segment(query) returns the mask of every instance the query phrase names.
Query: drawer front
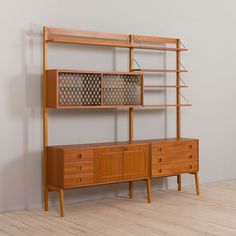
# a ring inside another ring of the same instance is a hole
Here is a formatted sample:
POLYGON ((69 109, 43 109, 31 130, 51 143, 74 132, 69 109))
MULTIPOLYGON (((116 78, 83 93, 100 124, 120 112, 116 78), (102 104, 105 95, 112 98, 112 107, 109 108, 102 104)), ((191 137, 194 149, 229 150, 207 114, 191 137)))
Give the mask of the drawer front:
POLYGON ((74 175, 65 175, 64 178, 64 187, 77 187, 92 184, 94 183, 94 174, 92 173, 80 173, 82 174, 74 175))
POLYGON ((74 163, 65 163, 64 166, 64 173, 65 175, 70 174, 68 175, 72 174, 89 173, 94 173, 94 162, 76 162, 74 163))
POLYGON ((189 173, 198 171, 198 161, 195 161, 191 162, 182 163, 166 164, 152 165, 152 177, 169 176, 175 175, 183 173, 189 173))
POLYGON ((183 153, 178 153, 171 152, 173 153, 166 153, 160 154, 162 153, 152 155, 152 165, 163 164, 184 163, 183 162, 199 161, 198 160, 198 156, 197 152, 183 153))
POLYGON ((76 149, 74 150, 65 150, 64 153, 64 163, 79 162, 86 162, 88 161, 93 162, 94 160, 94 150, 92 149, 76 149))
POLYGON ((152 155, 166 154, 175 153, 180 153, 178 154, 184 153, 184 154, 188 153, 197 152, 198 150, 198 141, 196 140, 192 140, 190 141, 171 142, 169 143, 153 143, 152 146, 152 155))

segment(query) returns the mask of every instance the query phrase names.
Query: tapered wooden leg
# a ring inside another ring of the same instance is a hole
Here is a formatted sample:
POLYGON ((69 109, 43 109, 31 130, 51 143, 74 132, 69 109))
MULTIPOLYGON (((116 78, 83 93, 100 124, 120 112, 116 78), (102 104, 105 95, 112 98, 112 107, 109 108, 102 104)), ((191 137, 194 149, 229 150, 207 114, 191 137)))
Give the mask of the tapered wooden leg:
POLYGON ((200 195, 200 191, 199 182, 198 172, 194 173, 195 176, 195 180, 196 190, 197 195, 200 195))
POLYGON ((48 211, 48 188, 49 187, 45 186, 44 193, 44 207, 45 211, 48 211))
POLYGON ((178 191, 181 191, 182 187, 181 189, 181 175, 177 175, 178 191))
POLYGON ((147 193, 148 203, 151 203, 151 199, 152 197, 151 194, 152 196, 150 184, 150 179, 146 179, 146 185, 147 193))
POLYGON ((133 181, 129 181, 129 197, 132 198, 133 198, 133 181))
POLYGON ((64 190, 62 189, 59 190, 60 196, 60 207, 61 217, 64 217, 64 190))

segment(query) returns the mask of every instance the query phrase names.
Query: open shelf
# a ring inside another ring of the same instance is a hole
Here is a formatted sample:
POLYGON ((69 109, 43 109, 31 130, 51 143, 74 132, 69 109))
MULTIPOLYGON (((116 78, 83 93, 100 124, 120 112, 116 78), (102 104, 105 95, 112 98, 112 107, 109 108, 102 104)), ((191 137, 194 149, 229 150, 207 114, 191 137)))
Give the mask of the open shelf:
POLYGON ((163 47, 158 46, 146 45, 138 45, 132 44, 127 41, 121 41, 115 40, 117 41, 106 39, 87 39, 75 37, 67 37, 53 36, 49 36, 47 42, 63 43, 72 44, 91 45, 103 46, 114 47, 130 48, 141 49, 151 50, 166 51, 188 51, 188 49, 184 48, 163 47))
POLYGON ((188 86, 186 85, 182 85, 178 86, 174 85, 145 85, 142 87, 147 88, 188 88, 188 86))
POLYGON ((192 104, 159 104, 155 105, 144 105, 143 108, 154 108, 169 107, 181 107, 192 106, 192 104))
POLYGON ((163 73, 171 72, 169 73, 176 72, 188 72, 188 70, 178 70, 164 69, 140 69, 137 68, 132 70, 133 71, 148 72, 165 72, 163 73))

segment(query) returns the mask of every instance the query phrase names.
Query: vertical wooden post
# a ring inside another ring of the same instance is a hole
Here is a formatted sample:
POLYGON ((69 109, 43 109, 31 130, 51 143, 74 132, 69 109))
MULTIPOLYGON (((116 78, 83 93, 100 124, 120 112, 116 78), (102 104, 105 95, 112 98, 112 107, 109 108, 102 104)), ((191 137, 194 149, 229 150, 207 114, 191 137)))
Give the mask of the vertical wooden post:
POLYGON ((44 167, 44 205, 45 211, 48 211, 48 195, 47 176, 47 154, 46 149, 48 145, 48 110, 46 102, 47 102, 47 94, 46 90, 47 86, 46 71, 48 67, 48 41, 47 43, 48 35, 48 31, 47 27, 44 27, 43 30, 43 147, 44 167))
POLYGON ((150 183, 150 179, 146 179, 146 187, 147 193, 148 203, 151 203, 152 197, 151 188, 150 183))
POLYGON ((182 187, 181 186, 181 175, 177 175, 178 191, 181 191, 182 187))
MULTIPOLYGON (((133 116, 134 110, 132 106, 130 109, 129 107, 129 142, 132 143, 133 141, 133 116)), ((131 46, 129 49, 129 71, 132 72, 133 70, 133 49, 131 46)), ((133 40, 132 35, 129 35, 129 41, 131 45, 133 42, 133 40)))
POLYGON ((196 191, 197 195, 200 195, 200 191, 199 182, 198 172, 194 173, 195 177, 195 181, 196 191))
MULTIPOLYGON (((177 139, 180 139, 181 137, 181 109, 179 105, 181 101, 180 88, 180 71, 179 73, 180 67, 180 52, 178 49, 176 52, 176 71, 177 69, 176 76, 176 84, 177 88, 176 89, 176 105, 177 103, 176 112, 176 135, 177 139)), ((181 191, 181 175, 178 175, 177 177, 178 187, 178 191, 181 191)), ((177 49, 181 48, 180 47, 180 39, 177 39, 176 46, 177 49)))
POLYGON ((129 181, 129 197, 132 198, 133 198, 133 181, 129 181))
MULTIPOLYGON (((180 71, 179 73, 180 67, 180 52, 178 49, 176 52, 176 71, 177 69, 176 76, 176 87, 177 85, 176 92, 176 105, 177 103, 176 112, 176 135, 177 139, 180 139, 181 135, 181 110, 180 106, 178 106, 180 103, 181 98, 180 91, 180 71)), ((181 40, 177 39, 176 48, 179 49, 180 47, 180 41, 181 40)))
POLYGON ((64 217, 64 190, 62 189, 59 190, 60 198, 60 207, 61 217, 64 217))

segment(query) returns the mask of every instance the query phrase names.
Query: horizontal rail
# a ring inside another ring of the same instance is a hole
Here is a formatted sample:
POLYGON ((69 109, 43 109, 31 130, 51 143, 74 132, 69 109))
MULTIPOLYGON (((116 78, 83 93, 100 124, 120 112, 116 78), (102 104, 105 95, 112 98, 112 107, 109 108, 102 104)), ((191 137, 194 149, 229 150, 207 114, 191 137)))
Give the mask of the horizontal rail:
POLYGON ((53 36, 49 36, 47 42, 63 43, 74 44, 94 45, 103 46, 121 47, 126 48, 130 48, 131 46, 131 44, 127 42, 117 41, 113 41, 108 39, 104 40, 99 39, 93 40, 95 39, 89 39, 70 37, 65 37, 53 36))
POLYGON ((129 40, 129 35, 127 34, 118 34, 110 33, 94 32, 90 31, 74 30, 69 29, 53 28, 46 28, 47 31, 49 35, 55 35, 79 37, 99 38, 101 39, 103 38, 118 40, 129 40))

